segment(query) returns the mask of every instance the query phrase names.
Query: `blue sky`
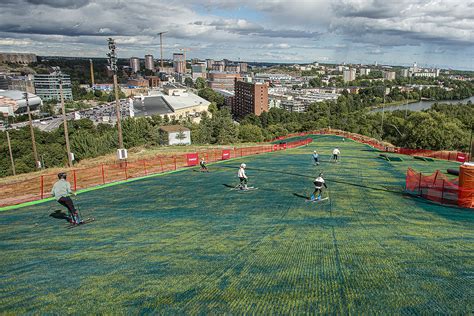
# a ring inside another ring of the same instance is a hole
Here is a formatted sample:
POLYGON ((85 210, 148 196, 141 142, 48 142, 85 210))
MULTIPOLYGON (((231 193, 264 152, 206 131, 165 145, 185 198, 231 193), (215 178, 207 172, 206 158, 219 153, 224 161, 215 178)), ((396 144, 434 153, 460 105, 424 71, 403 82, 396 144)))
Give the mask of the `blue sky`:
POLYGON ((166 58, 183 47, 190 47, 187 57, 292 63, 319 62, 342 63, 377 63, 400 65, 408 65, 416 62, 423 66, 474 70, 474 1, 408 0, 389 1, 375 0, 225 0, 160 0, 156 1, 140 0, 3 0, 0 4, 0 51, 32 52, 41 55, 104 57, 107 51, 106 38, 112 36, 117 40, 119 57, 143 56, 147 54, 159 55, 159 39, 155 34, 160 31, 169 31, 164 37, 166 58))

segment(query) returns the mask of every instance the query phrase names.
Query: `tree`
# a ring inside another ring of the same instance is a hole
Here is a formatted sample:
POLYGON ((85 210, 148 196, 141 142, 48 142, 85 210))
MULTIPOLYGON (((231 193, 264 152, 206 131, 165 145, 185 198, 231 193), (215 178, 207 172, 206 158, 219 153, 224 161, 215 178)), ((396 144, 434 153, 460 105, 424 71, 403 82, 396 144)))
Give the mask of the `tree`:
POLYGON ((185 77, 184 83, 186 86, 192 88, 194 85, 193 80, 191 78, 187 77, 186 79, 185 77))
POLYGON ((186 136, 182 129, 179 129, 179 130, 175 137, 176 137, 177 140, 179 140, 179 143, 182 144, 182 142, 186 137, 186 136))
POLYGON ((246 142, 262 142, 264 139, 263 132, 262 134, 262 129, 258 126, 250 124, 245 124, 247 125, 240 125, 239 130, 239 137, 241 141, 246 142))
POLYGON ((203 77, 198 77, 195 82, 195 88, 201 90, 199 89, 203 89, 207 87, 207 83, 206 83, 205 79, 201 78, 203 77))

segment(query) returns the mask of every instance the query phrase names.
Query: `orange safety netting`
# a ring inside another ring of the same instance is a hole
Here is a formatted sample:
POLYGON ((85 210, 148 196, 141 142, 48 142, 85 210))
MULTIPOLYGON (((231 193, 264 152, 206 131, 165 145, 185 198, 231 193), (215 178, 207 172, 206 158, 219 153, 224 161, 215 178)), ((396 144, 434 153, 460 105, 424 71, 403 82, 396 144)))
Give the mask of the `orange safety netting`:
POLYGON ((281 140, 292 137, 303 136, 312 134, 329 135, 335 135, 344 137, 362 143, 366 144, 383 151, 396 153, 413 156, 420 156, 445 160, 463 162, 470 161, 471 159, 470 154, 456 151, 438 151, 422 149, 413 149, 397 147, 385 142, 366 136, 335 129, 324 128, 326 129, 322 129, 313 131, 289 134, 285 136, 273 139, 272 141, 281 140))
MULTIPOLYGON (((73 190, 79 190, 105 184, 144 176, 168 171, 177 170, 182 168, 196 165, 195 154, 193 163, 190 160, 190 153, 170 156, 158 156, 148 159, 133 161, 127 161, 110 164, 104 164, 92 167, 76 169, 69 171, 69 179, 73 190)), ((51 195, 50 191, 53 185, 57 180, 57 174, 46 174, 26 180, 4 184, 0 184, 0 207, 28 202, 50 197, 51 195)), ((196 153, 199 159, 205 158, 206 162, 214 162, 229 159, 253 155, 302 146, 312 142, 312 138, 310 138, 279 144, 272 144, 249 147, 221 149, 214 149, 196 153)))
POLYGON ((424 175, 413 170, 414 169, 408 168, 406 176, 406 191, 411 194, 417 195, 423 198, 443 204, 455 205, 463 207, 474 207, 473 200, 474 202, 474 189, 459 186, 459 182, 458 179, 450 180, 442 173, 438 170, 431 175, 424 175))

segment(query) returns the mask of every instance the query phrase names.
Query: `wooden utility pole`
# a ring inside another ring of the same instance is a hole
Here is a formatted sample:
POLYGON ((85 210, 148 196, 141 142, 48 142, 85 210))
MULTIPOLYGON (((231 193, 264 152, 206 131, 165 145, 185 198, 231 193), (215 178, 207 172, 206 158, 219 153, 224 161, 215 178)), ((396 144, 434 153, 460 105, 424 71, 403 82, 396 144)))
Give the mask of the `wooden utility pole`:
POLYGON ((29 121, 30 131, 32 143, 32 147, 35 161, 35 165, 37 168, 41 168, 41 164, 39 160, 36 146, 34 130, 32 122, 32 119, 29 105, 28 94, 26 91, 23 95, 24 95, 26 103, 28 117, 29 121))
POLYGON ((90 66, 91 82, 91 86, 92 88, 95 84, 94 76, 93 63, 92 59, 88 60, 90 61, 90 66))
POLYGON ((9 132, 7 129, 6 132, 7 140, 9 152, 11 163, 12 168, 12 172, 15 177, 16 173, 15 165, 12 152, 11 143, 10 139, 9 132))
POLYGON ((71 154, 69 138, 68 133, 68 127, 65 109, 62 81, 62 75, 63 74, 59 73, 60 78, 59 81, 60 92, 61 106, 63 119, 64 131, 68 161, 68 167, 72 167, 73 165, 72 154, 71 154))
POLYGON ((158 33, 160 37, 160 54, 161 56, 160 71, 164 71, 162 70, 164 66, 163 61, 163 39, 162 41, 163 34, 167 33, 167 31, 163 32, 160 32, 158 33))

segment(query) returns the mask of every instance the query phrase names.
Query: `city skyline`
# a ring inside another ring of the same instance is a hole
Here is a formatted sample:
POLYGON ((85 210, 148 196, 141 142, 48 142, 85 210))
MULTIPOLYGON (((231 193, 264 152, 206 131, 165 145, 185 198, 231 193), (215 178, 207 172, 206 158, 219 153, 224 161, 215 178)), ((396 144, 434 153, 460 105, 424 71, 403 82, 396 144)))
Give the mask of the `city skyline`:
POLYGON ((157 1, 152 3, 144 0, 127 1, 53 0, 4 0, 0 6, 0 52, 29 52, 41 55, 104 57, 107 51, 106 38, 111 36, 116 39, 119 58, 137 56, 141 58, 147 53, 159 57, 159 31, 169 31, 164 36, 165 58, 169 59, 181 48, 192 48, 186 54, 187 59, 196 58, 207 58, 239 60, 255 62, 308 63, 316 61, 324 63, 349 63, 409 65, 416 61, 422 66, 474 70, 474 2, 451 1, 444 3, 437 1, 400 1, 392 4, 377 0, 295 1, 266 0, 255 2, 249 0, 157 1))

